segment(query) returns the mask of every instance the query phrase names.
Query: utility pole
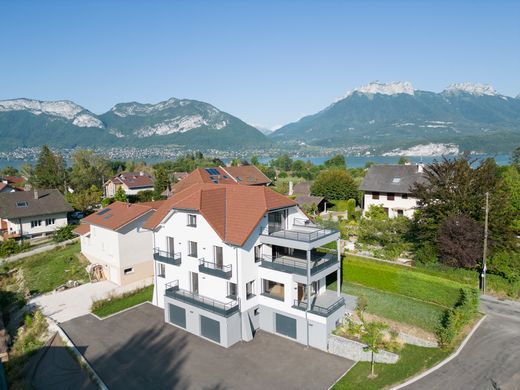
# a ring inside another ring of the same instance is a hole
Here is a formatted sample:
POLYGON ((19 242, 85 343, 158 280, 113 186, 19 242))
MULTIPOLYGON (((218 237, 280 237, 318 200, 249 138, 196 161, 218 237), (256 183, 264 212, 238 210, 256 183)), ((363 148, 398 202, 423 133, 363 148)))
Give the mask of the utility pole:
POLYGON ((483 251, 483 264, 481 276, 481 285, 482 293, 485 294, 486 284, 486 273, 487 267, 486 269, 487 252, 488 230, 488 226, 489 204, 489 192, 486 192, 485 197, 486 195, 485 216, 484 238, 483 251))

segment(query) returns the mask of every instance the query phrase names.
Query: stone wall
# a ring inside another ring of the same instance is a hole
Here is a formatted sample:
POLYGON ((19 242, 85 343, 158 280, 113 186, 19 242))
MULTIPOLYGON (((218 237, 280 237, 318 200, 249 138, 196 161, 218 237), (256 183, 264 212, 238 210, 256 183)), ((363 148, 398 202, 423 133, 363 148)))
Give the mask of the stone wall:
MULTIPOLYGON (((355 361, 371 361, 371 352, 365 352, 363 349, 365 345, 361 343, 335 335, 330 335, 328 342, 328 352, 355 361)), ((394 364, 399 360, 399 355, 383 350, 374 355, 375 362, 381 363, 394 364)))

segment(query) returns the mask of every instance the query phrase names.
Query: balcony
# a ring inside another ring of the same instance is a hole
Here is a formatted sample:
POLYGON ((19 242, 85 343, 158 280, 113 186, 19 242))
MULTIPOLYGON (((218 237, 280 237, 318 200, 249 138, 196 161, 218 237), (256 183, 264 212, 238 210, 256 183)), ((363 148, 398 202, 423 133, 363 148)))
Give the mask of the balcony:
POLYGON ((266 244, 283 246, 307 250, 315 247, 324 245, 339 238, 339 231, 332 229, 320 227, 314 224, 310 220, 295 219, 292 226, 288 229, 281 228, 280 225, 268 225, 260 231, 260 236, 261 242, 266 244))
MULTIPOLYGON (((260 266, 264 268, 305 276, 307 275, 307 260, 302 258, 286 255, 276 257, 264 255, 261 261, 260 266)), ((337 256, 337 252, 333 251, 328 253, 313 253, 311 257, 310 268, 311 277, 312 276, 331 266, 338 264, 337 256)))
POLYGON ((206 261, 202 257, 199 261, 199 272, 204 273, 211 275, 227 279, 230 279, 232 275, 232 265, 218 265, 217 263, 206 261))
POLYGON ((222 302, 206 297, 200 295, 196 293, 185 290, 179 288, 179 284, 178 280, 166 284, 165 295, 166 296, 173 299, 184 302, 193 306, 198 307, 203 309, 228 318, 230 316, 239 310, 238 300, 231 300, 228 302, 222 302))
POLYGON ((179 266, 181 263, 181 252, 173 253, 172 253, 168 251, 164 251, 157 248, 154 248, 154 252, 153 256, 156 261, 158 261, 172 265, 179 266))
MULTIPOLYGON (((323 293, 312 297, 311 298, 311 302, 309 312, 323 317, 328 317, 335 312, 340 309, 346 307, 344 297, 338 297, 336 293, 331 291, 327 291, 323 293)), ((306 311, 308 306, 306 298, 300 301, 296 300, 294 302, 293 308, 301 310, 306 311)))

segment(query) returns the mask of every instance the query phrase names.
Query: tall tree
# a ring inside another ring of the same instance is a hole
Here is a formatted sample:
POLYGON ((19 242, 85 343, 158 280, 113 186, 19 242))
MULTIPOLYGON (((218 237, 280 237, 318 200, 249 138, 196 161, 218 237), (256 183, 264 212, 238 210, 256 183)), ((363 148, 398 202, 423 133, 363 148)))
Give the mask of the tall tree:
POLYGON ((11 166, 6 166, 5 168, 0 171, 0 176, 17 176, 19 173, 18 169, 15 168, 11 166))
POLYGON ((483 251, 483 225, 464 215, 455 215, 447 218, 440 227, 438 234, 437 243, 440 260, 445 264, 450 266, 468 268, 475 268, 479 266, 483 251))
POLYGON ((58 153, 54 153, 49 149, 47 145, 44 145, 41 150, 40 154, 32 175, 29 180, 30 184, 35 188, 44 189, 58 189, 62 192, 64 192, 66 187, 66 179, 67 179, 65 163, 63 157, 58 153))
POLYGON ((168 174, 165 169, 161 168, 155 170, 154 192, 154 198, 158 199, 159 198, 161 197, 163 192, 167 189, 170 183, 169 180, 168 174))
POLYGON ((70 179, 71 184, 75 191, 85 191, 94 186, 101 188, 106 180, 112 175, 112 170, 107 160, 103 157, 90 150, 77 150, 71 155, 72 165, 72 169, 70 179))
POLYGON ((511 160, 512 165, 516 167, 519 171, 520 169, 520 146, 518 147, 516 147, 512 153, 511 160))
POLYGON ((311 187, 311 194, 317 196, 323 196, 329 200, 345 200, 357 197, 357 186, 347 170, 339 168, 330 169, 322 171, 317 177, 311 187))
POLYGON ((114 197, 114 201, 127 202, 128 202, 128 198, 122 186, 119 186, 116 191, 114 197))
POLYGON ((342 155, 337 155, 329 159, 324 162, 324 166, 327 168, 346 168, 346 164, 345 157, 342 155))

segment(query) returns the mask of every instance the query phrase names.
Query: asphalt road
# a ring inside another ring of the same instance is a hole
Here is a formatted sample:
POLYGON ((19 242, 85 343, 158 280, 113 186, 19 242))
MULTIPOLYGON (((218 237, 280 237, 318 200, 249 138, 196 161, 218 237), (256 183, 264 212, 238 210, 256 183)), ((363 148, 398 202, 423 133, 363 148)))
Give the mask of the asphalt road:
POLYGON ((484 312, 489 314, 457 357, 436 371, 416 382, 404 388, 408 390, 457 390, 461 389, 520 390, 520 303, 509 301, 500 301, 491 297, 483 297, 481 307, 484 312))

